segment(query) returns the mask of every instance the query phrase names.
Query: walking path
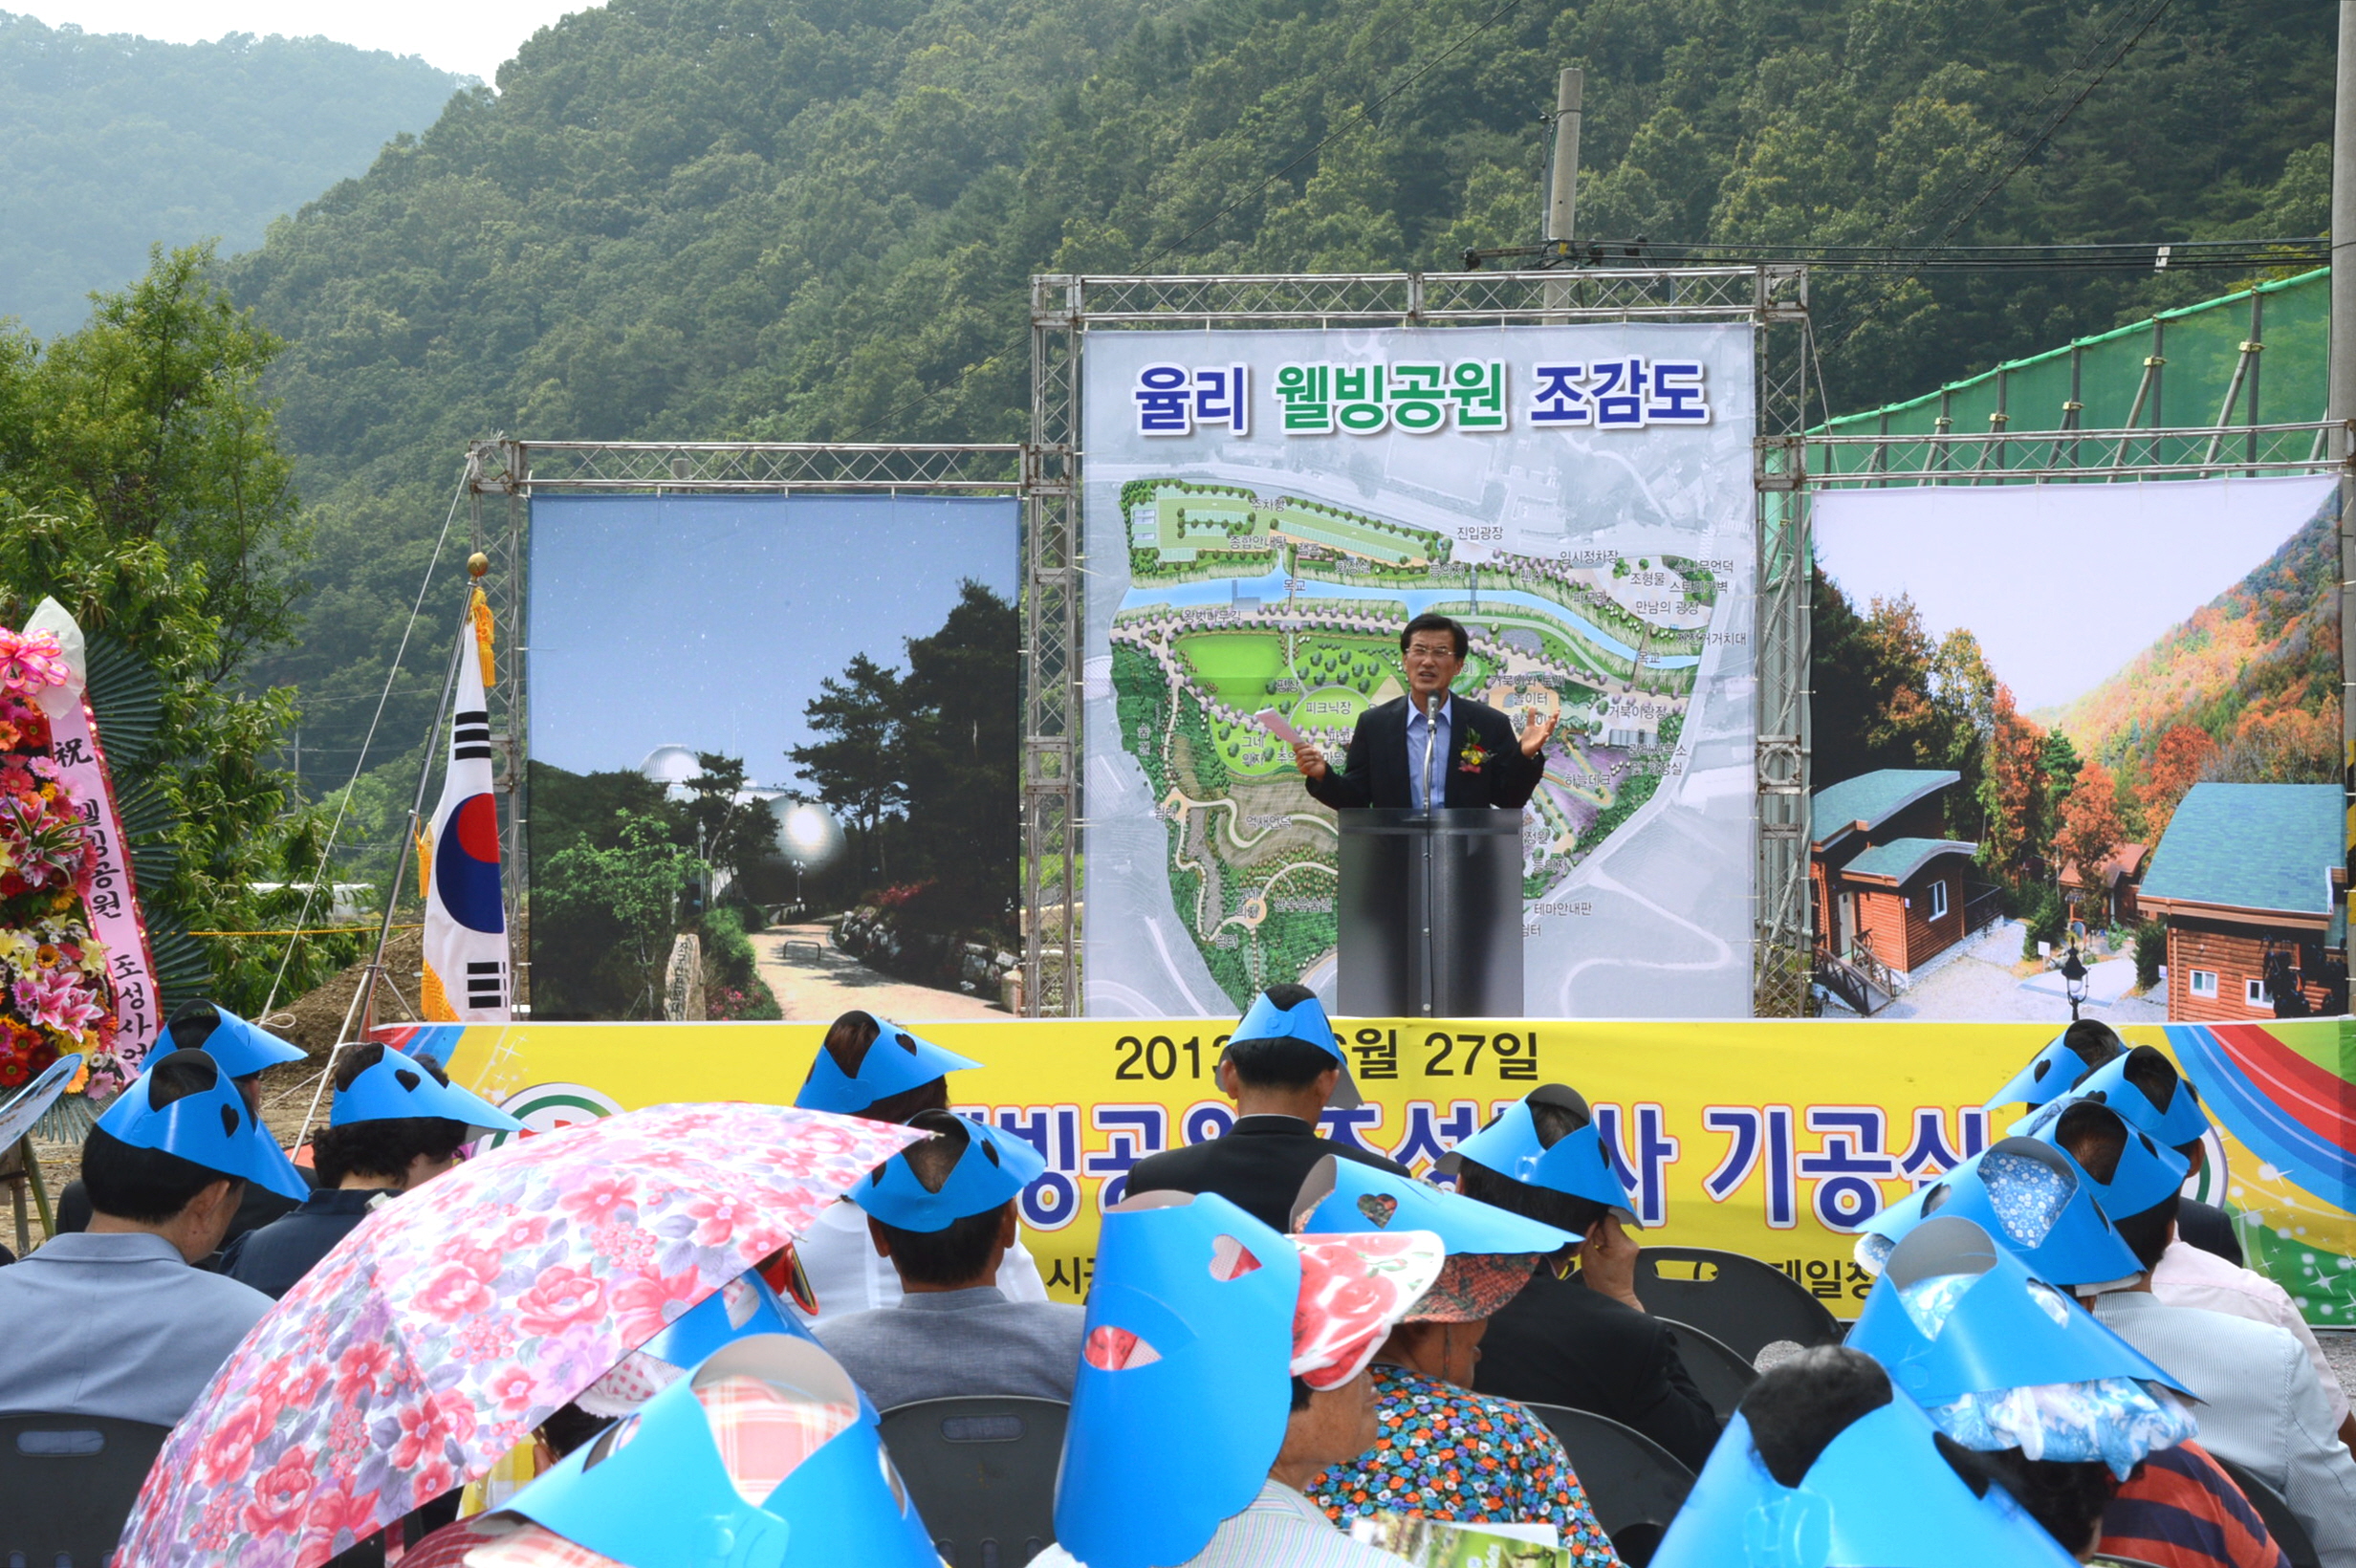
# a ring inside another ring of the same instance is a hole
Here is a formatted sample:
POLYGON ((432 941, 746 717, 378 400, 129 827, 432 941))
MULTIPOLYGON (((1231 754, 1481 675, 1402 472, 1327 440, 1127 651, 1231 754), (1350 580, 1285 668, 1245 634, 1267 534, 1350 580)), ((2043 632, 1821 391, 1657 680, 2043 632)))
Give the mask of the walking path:
POLYGON ((768 984, 787 1020, 826 1022, 849 1010, 862 1009, 900 1023, 928 1020, 1003 1018, 1009 1015, 992 1000, 901 980, 876 971, 835 947, 831 926, 814 923, 771 927, 752 936, 758 976, 768 984))
MULTIPOLYGON (((1952 1021, 2069 1021, 2070 1010, 2058 973, 2047 971, 2023 980, 2013 971, 2021 952, 2022 929, 2018 921, 2004 920, 1935 961, 1905 994, 1875 1014, 1875 1018, 1952 1021)), ((2082 1014, 2114 1026, 2167 1022, 2165 1003, 2156 997, 2125 995, 2134 977, 2131 958, 2097 963, 2090 977, 2090 998, 2082 1005, 2082 1014)), ((1828 1016, 1854 1016, 1838 1007, 1828 1016)))

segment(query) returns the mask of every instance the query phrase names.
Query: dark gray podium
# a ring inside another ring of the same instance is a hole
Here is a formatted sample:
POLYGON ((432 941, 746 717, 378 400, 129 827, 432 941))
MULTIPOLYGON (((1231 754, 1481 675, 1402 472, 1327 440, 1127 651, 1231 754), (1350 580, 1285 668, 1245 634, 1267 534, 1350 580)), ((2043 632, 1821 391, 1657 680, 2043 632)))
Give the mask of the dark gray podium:
POLYGON ((1348 1016, 1520 1017, 1523 1013, 1521 812, 1492 809, 1355 809, 1340 811, 1338 1012, 1348 1016))

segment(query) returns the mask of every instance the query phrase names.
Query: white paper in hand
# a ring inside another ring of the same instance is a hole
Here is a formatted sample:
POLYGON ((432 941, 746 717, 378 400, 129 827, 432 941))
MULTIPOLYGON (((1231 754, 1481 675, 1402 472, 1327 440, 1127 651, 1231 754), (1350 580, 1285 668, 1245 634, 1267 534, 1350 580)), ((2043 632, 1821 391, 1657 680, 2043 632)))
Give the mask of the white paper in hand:
POLYGON ((1305 739, 1281 712, 1272 708, 1259 710, 1254 718, 1264 730, 1289 745, 1296 746, 1306 744, 1305 739))

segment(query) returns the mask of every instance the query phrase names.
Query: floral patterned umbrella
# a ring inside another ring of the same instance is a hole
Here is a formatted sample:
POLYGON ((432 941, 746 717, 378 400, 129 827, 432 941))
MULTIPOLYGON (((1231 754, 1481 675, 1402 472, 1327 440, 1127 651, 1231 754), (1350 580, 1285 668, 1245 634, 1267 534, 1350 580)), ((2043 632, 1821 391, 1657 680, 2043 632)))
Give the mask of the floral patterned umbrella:
POLYGON ((508 1144, 379 1209, 344 1239, 256 1325, 167 1441, 147 1479, 114 1560, 119 1568, 221 1563, 243 1568, 310 1568, 491 1465, 543 1419, 682 1313, 782 1246, 875 1165, 924 1135, 903 1127, 792 1108, 735 1103, 659 1106, 508 1144))

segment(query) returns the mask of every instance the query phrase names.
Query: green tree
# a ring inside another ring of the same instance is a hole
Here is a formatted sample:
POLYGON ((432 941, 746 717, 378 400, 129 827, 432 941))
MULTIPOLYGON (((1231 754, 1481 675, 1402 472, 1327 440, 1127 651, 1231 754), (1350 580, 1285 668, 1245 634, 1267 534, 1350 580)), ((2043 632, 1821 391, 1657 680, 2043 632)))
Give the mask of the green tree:
POLYGON ((907 798, 901 731, 901 675, 859 653, 846 665, 842 679, 822 678, 819 696, 804 705, 808 724, 823 740, 788 749, 788 754, 823 802, 850 824, 857 848, 858 869, 886 881, 891 876, 883 832, 885 821, 907 798))
POLYGON ((1020 631, 1015 606, 984 585, 968 579, 938 633, 907 642, 908 674, 898 689, 908 833, 912 849, 937 885, 936 918, 947 926, 1006 926, 1017 889, 1020 631))
MULTIPOLYGON (((291 637, 304 536, 270 403, 258 379, 279 345, 211 279, 208 248, 157 253, 148 275, 125 291, 98 297, 89 326, 44 348, 21 334, 0 334, 0 622, 18 624, 45 595, 56 597, 91 634, 122 653, 121 683, 152 692, 154 730, 136 745, 124 734, 110 757, 119 794, 141 802, 132 835, 144 911, 155 930, 168 1002, 206 990, 242 1010, 257 1010, 275 983, 284 947, 252 940, 209 941, 191 973, 167 958, 180 929, 252 930, 290 925, 301 893, 257 894, 255 883, 309 882, 318 871, 322 816, 294 805, 292 775, 268 766, 295 717, 292 692, 249 685, 254 656, 291 637)), ((300 991, 351 956, 352 943, 298 938, 279 996, 300 991)))
MULTIPOLYGON (((619 1012, 590 1012, 573 1015, 649 1018, 660 1014, 665 969, 684 890, 694 862, 691 851, 674 841, 668 823, 626 812, 617 812, 615 841, 607 848, 582 840, 557 853, 538 869, 534 904, 545 901, 554 916, 581 928, 610 927, 619 939, 603 954, 582 955, 619 980, 625 999, 619 1012)), ((595 1005, 593 998, 565 998, 570 1006, 595 1005)))

